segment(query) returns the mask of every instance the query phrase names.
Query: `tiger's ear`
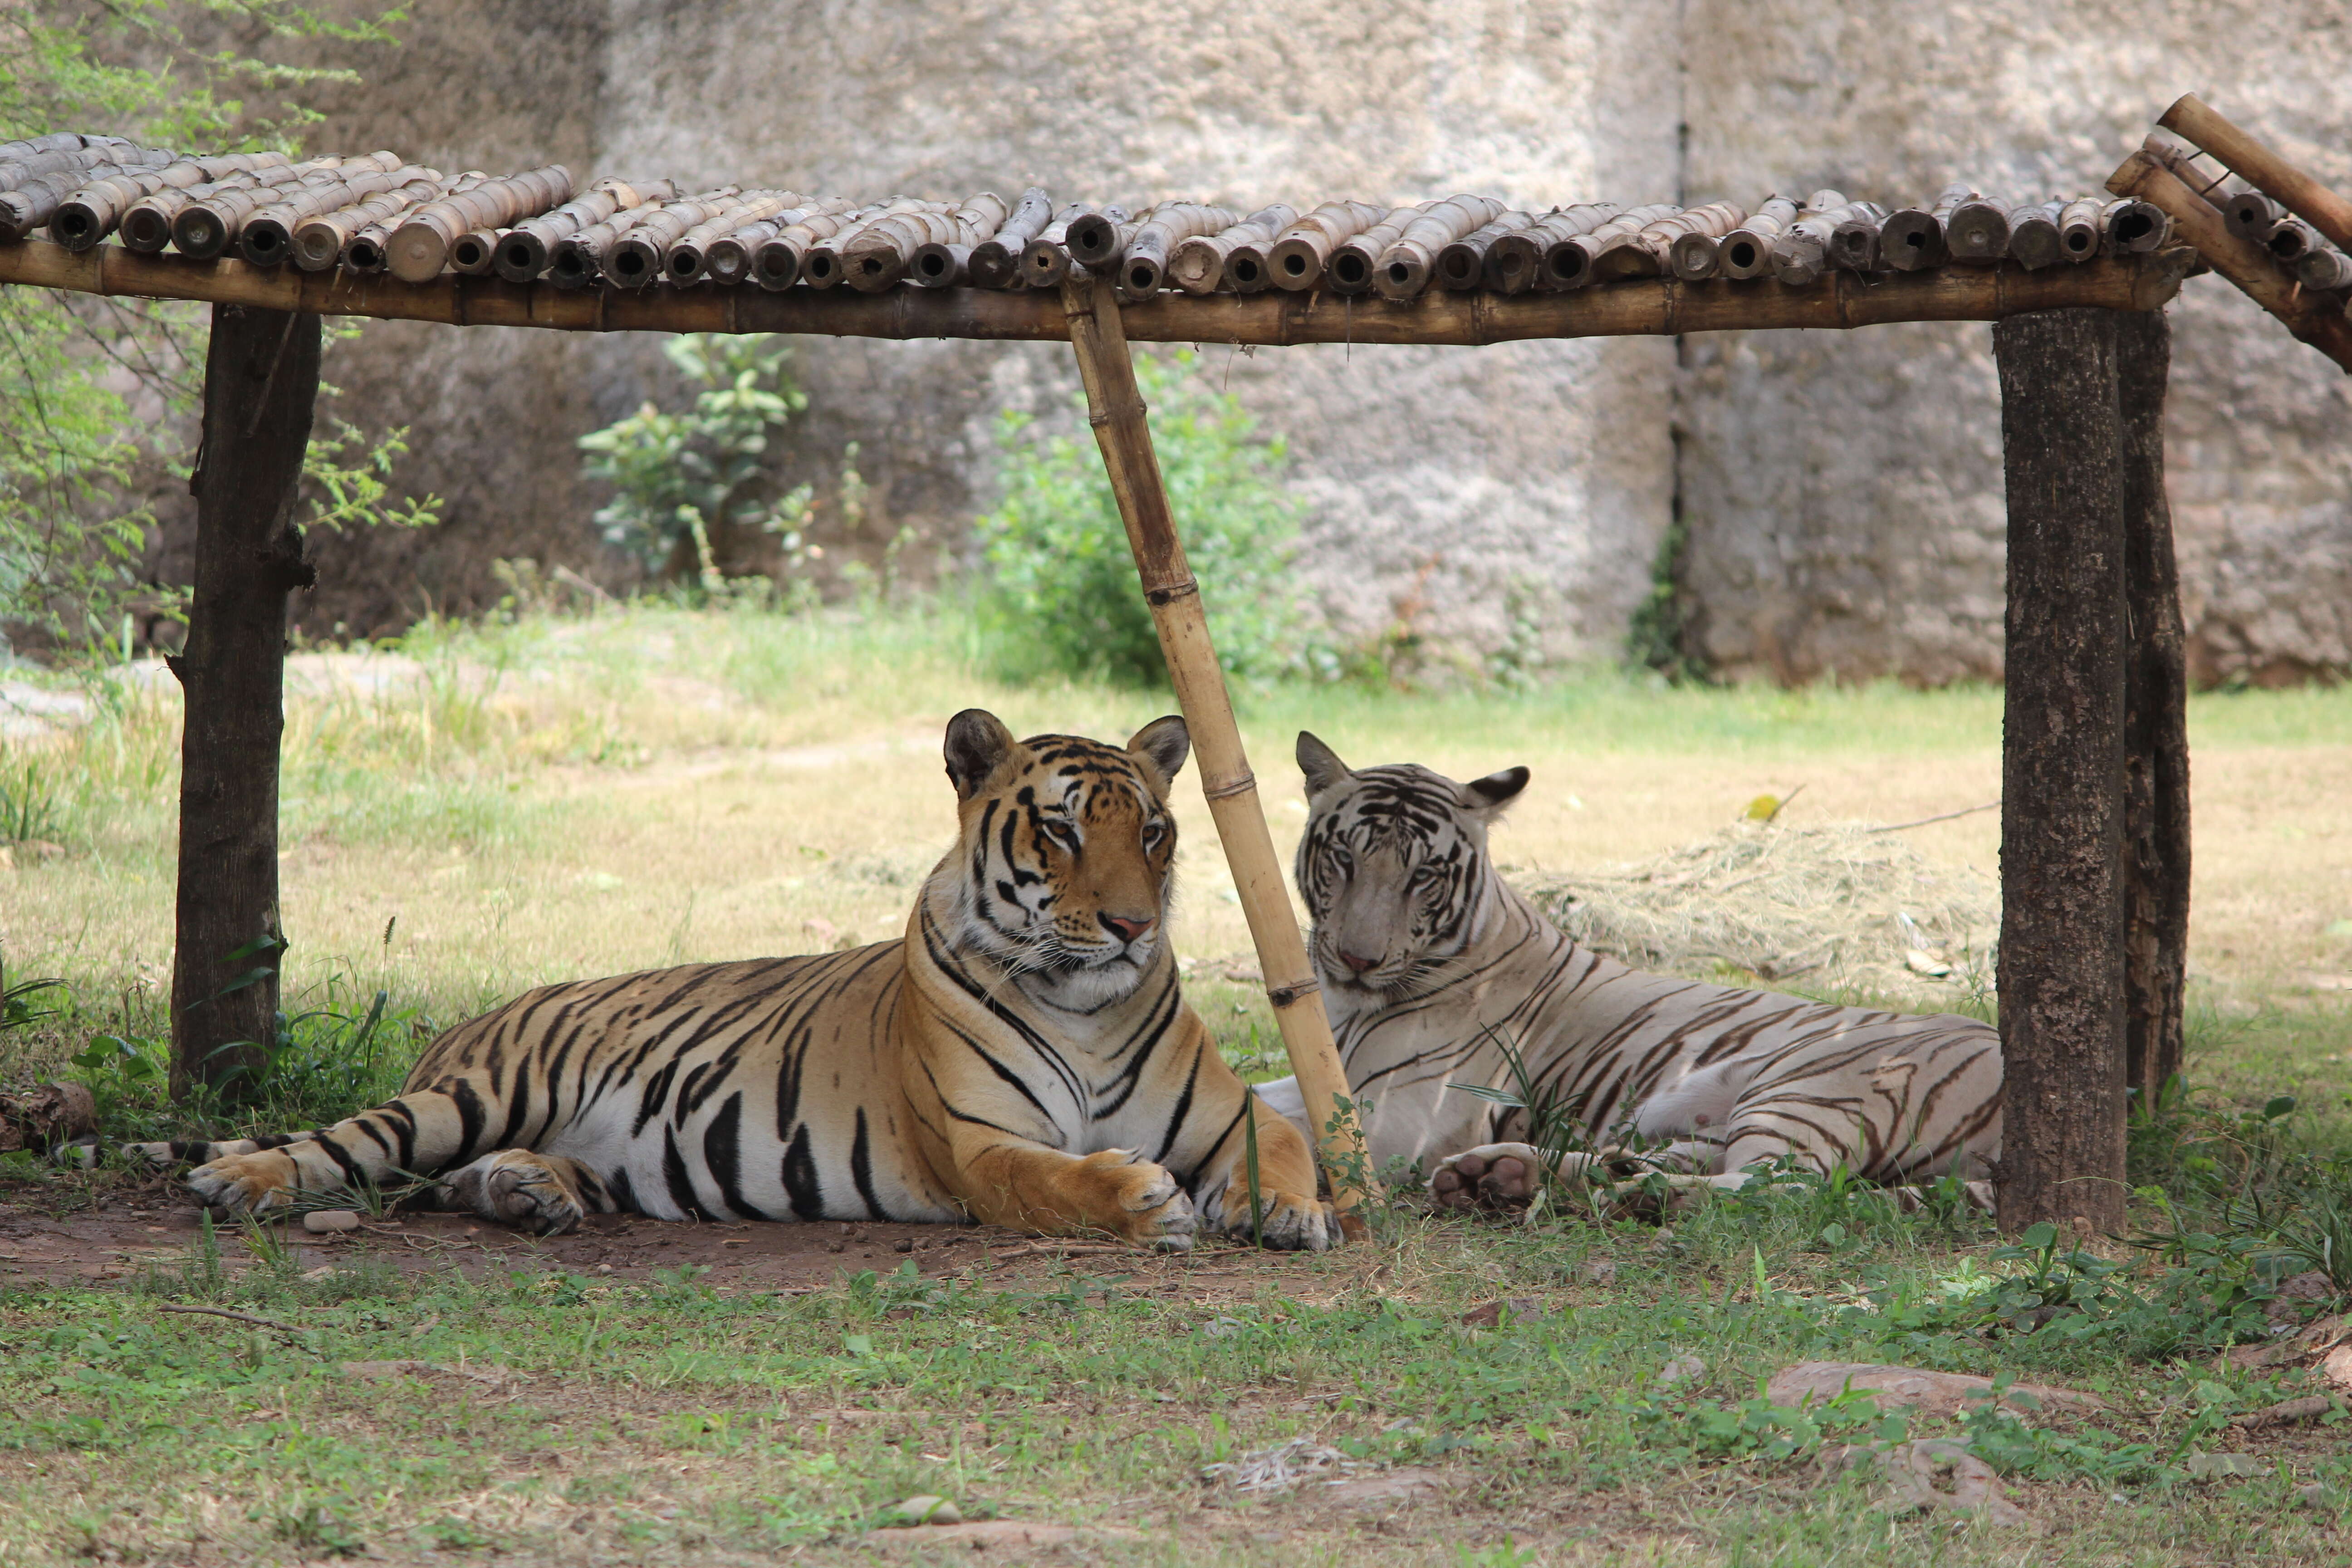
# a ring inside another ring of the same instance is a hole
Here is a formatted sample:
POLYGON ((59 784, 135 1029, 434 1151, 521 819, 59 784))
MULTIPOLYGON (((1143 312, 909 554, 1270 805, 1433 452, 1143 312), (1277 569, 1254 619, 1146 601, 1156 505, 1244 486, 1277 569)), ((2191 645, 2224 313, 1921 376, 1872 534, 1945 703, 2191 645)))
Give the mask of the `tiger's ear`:
POLYGON ((1470 782, 1465 787, 1466 806, 1480 816, 1491 820, 1525 788, 1531 776, 1527 766, 1515 766, 1470 782))
POLYGON ((1007 757, 1016 742, 1009 729, 995 715, 981 709, 967 709, 951 718, 947 728, 943 751, 947 773, 961 800, 972 798, 1007 757))
POLYGON ((1171 784, 1189 757, 1191 747, 1188 725, 1181 716, 1170 715, 1152 721, 1129 739, 1126 749, 1150 761, 1160 771, 1163 787, 1171 784))
POLYGON ((1353 776, 1351 772, 1332 750, 1309 731, 1300 731, 1296 748, 1297 761, 1305 776, 1310 799, 1344 783, 1353 776))

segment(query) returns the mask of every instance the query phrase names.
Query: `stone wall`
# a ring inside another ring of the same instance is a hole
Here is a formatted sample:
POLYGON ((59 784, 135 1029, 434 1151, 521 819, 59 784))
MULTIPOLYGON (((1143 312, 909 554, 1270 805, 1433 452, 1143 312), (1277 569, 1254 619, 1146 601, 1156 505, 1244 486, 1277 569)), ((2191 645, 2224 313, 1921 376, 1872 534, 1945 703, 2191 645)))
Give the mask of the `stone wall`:
MULTIPOLYGON (((2000 191, 2094 189, 2170 98, 2192 84, 2326 174, 2352 185, 2352 44, 2334 7, 2222 3, 2190 24, 2162 5, 2010 0, 1951 8, 1733 0, 1631 8, 1575 0, 1460 6, 1417 0, 1349 14, 1285 0, 1234 15, 1118 12, 1058 0, 1021 7, 619 0, 567 8, 426 0, 406 31, 414 41, 331 106, 320 144, 393 145, 458 166, 519 164, 541 153, 605 172, 770 182, 854 193, 1047 186, 1139 202, 1178 195, 1239 203, 1333 193, 1404 200, 1473 188, 1531 205, 1587 197, 1703 200, 1833 184, 1860 195, 1910 197, 1963 172, 2000 191)), ((1891 674, 1927 682, 1999 673, 2002 521, 1995 384, 1985 327, 1918 325, 1853 333, 1738 334, 1457 350, 1328 347, 1204 355, 1200 365, 1290 442, 1309 523, 1302 566, 1342 629, 1366 637, 1401 626, 1474 659, 1532 616, 1553 658, 1612 656, 1677 507, 1690 539, 1677 572, 1696 650, 1726 672, 1791 679, 1891 674)), ((653 342, 377 324, 330 359, 348 417, 413 427, 404 483, 444 496, 450 521, 432 534, 329 541, 313 627, 387 628, 431 603, 467 610, 496 595, 489 560, 521 553, 625 576, 592 539, 572 439, 667 385, 653 342)), ((2271 680, 2352 664, 2352 478, 2342 380, 2215 279, 2197 279, 2178 309, 2171 477, 2200 674, 2271 680)), ((829 485, 851 440, 876 493, 862 538, 832 538, 831 562, 866 554, 911 527, 951 569, 988 488, 996 411, 1014 405, 1065 418, 1076 377, 1055 347, 812 340, 797 346, 811 405, 779 453, 787 479, 829 485)))

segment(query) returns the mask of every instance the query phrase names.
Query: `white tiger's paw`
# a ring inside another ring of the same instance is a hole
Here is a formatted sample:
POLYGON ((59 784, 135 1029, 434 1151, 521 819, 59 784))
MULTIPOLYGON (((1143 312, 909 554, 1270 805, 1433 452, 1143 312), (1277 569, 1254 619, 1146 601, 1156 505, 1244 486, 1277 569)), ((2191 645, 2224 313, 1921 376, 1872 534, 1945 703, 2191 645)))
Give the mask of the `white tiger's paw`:
POLYGON ((585 1207, 562 1167, 571 1164, 567 1159, 559 1163, 527 1150, 499 1150, 488 1154, 446 1177, 440 1187, 446 1198, 488 1217, 538 1235, 559 1235, 573 1229, 584 1215, 585 1207))
POLYGON ((1545 1162, 1539 1151, 1521 1142, 1485 1144, 1442 1159, 1430 1182, 1431 1194, 1440 1207, 1466 1211, 1510 1212, 1525 1208, 1541 1186, 1545 1162))
POLYGON ((295 1161, 283 1152, 275 1150, 222 1156, 188 1173, 185 1184, 206 1207, 225 1213, 261 1214, 289 1203, 299 1189, 299 1172, 295 1161))
POLYGON ((1322 1251, 1339 1244, 1341 1235, 1339 1220, 1331 1206, 1313 1199, 1287 1194, 1266 1194, 1261 1197, 1259 1216, 1254 1227, 1246 1190, 1227 1190, 1223 1233, 1235 1240, 1250 1241, 1254 1233, 1262 1237, 1262 1245, 1269 1249, 1322 1251))

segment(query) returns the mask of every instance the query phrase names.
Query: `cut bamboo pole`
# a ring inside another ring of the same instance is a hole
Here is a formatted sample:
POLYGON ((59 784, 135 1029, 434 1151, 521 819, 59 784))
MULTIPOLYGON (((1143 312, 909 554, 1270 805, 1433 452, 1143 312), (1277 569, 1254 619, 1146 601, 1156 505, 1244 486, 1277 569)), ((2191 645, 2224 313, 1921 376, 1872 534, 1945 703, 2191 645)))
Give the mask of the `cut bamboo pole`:
POLYGON ((1761 203, 1757 211, 1724 236, 1716 254, 1718 275, 1737 281, 1759 277, 1770 270, 1773 247, 1798 216, 1798 204, 1788 198, 1773 195, 1761 203))
POLYGON ((981 193, 961 205, 930 203, 887 216, 861 228, 854 238, 842 246, 843 281, 861 292, 878 292, 892 287, 907 276, 918 253, 927 245, 971 245, 992 232, 1007 215, 1006 205, 995 193, 981 193))
POLYGON ((554 247, 569 237, 623 211, 675 199, 677 194, 673 181, 627 182, 609 177, 595 183, 583 195, 548 214, 514 226, 501 241, 492 262, 499 276, 519 284, 533 281, 550 268, 554 247))
POLYGON ((664 277, 674 285, 689 285, 707 273, 710 249, 748 226, 786 212, 802 210, 803 197, 786 190, 749 195, 677 237, 664 255, 662 264, 664 277))
POLYGON ((1687 278, 1684 266, 1697 266, 1702 254, 1711 272, 1717 241, 1745 220, 1746 212, 1737 205, 1727 201, 1712 203, 1654 220, 1604 250, 1592 263, 1592 279, 1595 283, 1667 275, 1687 278))
MULTIPOLYGON (((2112 257, 2058 269, 1958 268, 1865 279, 1840 272, 1830 287, 1802 290, 1657 279, 1630 281, 1606 289, 1505 297, 1439 290, 1373 310, 1326 293, 1197 297, 1169 290, 1122 312, 1131 341, 1278 346, 1311 342, 1477 345, 1532 340, 1782 329, 1843 330, 1904 321, 1991 321, 2034 310, 2076 308, 2145 310, 2173 299, 2194 254, 2182 247, 2148 257, 2112 257)), ((578 331, 778 332, 908 340, 1065 341, 1057 295, 1024 291, 899 289, 882 294, 729 289, 564 289, 549 279, 531 285, 446 275, 424 286, 336 272, 254 268, 234 258, 205 264, 101 245, 79 255, 39 239, 0 247, 0 280, 100 295, 206 300, 329 315, 578 331)))
POLYGON ((425 205, 408 216, 394 233, 387 248, 391 272, 404 282, 421 282, 438 275, 446 262, 449 247, 462 237, 478 228, 505 226, 546 212, 570 201, 575 187, 572 174, 561 164, 551 164, 510 176, 488 180, 467 191, 425 205))
POLYGON ((414 164, 404 164, 389 171, 364 171, 338 181, 300 188, 282 199, 250 213, 239 227, 236 249, 247 261, 258 266, 278 266, 297 258, 294 231, 311 217, 338 211, 372 196, 420 182, 435 186, 436 195, 444 179, 439 170, 414 164))
POLYGON ((1979 197, 1957 204, 1945 225, 1946 239, 1951 260, 1960 264, 1994 266, 2008 254, 2011 234, 2007 205, 1979 197))
POLYGON ((1885 216, 1883 209, 1874 208, 1871 216, 1853 217, 1839 224, 1830 237, 1830 253, 1832 264, 1841 268, 1856 273, 1874 273, 1883 270, 1882 230, 1885 216))
MULTIPOLYGON (((1723 201, 1691 210, 1674 221, 1681 226, 1668 233, 1664 269, 1685 281, 1700 281, 1716 275, 1722 240, 1748 219, 1745 210, 1735 204, 1723 201)), ((1666 233, 1664 226, 1653 226, 1666 233)))
POLYGON ((234 244, 246 220, 255 212, 308 191, 335 185, 364 173, 387 171, 402 166, 403 160, 391 151, 381 151, 357 159, 322 160, 288 182, 262 181, 223 183, 205 198, 184 205, 172 219, 172 243, 184 255, 199 260, 223 256, 234 244))
POLYGON ((1375 286, 1385 298, 1402 300, 1420 295, 1436 271, 1438 258, 1449 247, 1503 216, 1503 204, 1496 199, 1472 195, 1459 195, 1432 205, 1375 259, 1375 286))
POLYGON ((752 278, 762 289, 776 292, 788 289, 799 280, 809 251, 887 209, 886 205, 870 205, 816 212, 780 230, 775 236, 759 244, 752 253, 752 278))
POLYGON ((1431 202, 1391 208, 1379 222, 1347 238, 1334 248, 1325 266, 1324 285, 1344 297, 1370 293, 1374 289, 1378 261, 1411 225, 1420 220, 1437 204, 1431 202))
POLYGON ((2058 220, 2062 255, 2069 263, 2081 263, 2092 259, 2101 252, 2106 202, 2096 196, 2086 196, 2067 203, 2062 207, 2058 220))
POLYGON ((432 199, 441 192, 440 180, 421 175, 369 195, 343 207, 320 213, 302 221, 292 230, 291 244, 294 262, 305 270, 319 271, 336 265, 353 236, 373 225, 385 222, 421 202, 432 199))
POLYGON ((1268 271, 1275 286, 1290 292, 1310 289, 1321 280, 1332 253, 1348 239, 1388 217, 1389 209, 1358 202, 1342 201, 1324 204, 1302 217, 1278 237, 1268 255, 1268 271))
POLYGON ((1199 777, 1247 920, 1275 1016, 1298 1083, 1322 1164, 1342 1213, 1371 1194, 1361 1189, 1370 1178, 1360 1126, 1340 1121, 1338 1100, 1349 1090, 1262 808, 1203 611, 1200 587, 1190 570, 1156 459, 1118 306, 1106 280, 1070 280, 1060 289, 1067 332, 1079 367, 1099 448, 1199 763, 1199 777))
POLYGON ((1537 221, 1537 214, 1513 211, 1504 213, 1489 224, 1443 248, 1436 263, 1437 281, 1448 290, 1465 291, 1477 289, 1483 283, 1489 249, 1504 236, 1521 232, 1537 221))
POLYGON ((606 250, 603 264, 604 273, 619 287, 636 289, 649 286, 665 276, 667 253, 684 236, 713 219, 719 219, 737 209, 743 192, 726 189, 689 200, 667 204, 635 226, 606 250))
POLYGON ((1179 245, 1170 257, 1165 275, 1191 295, 1213 294, 1231 280, 1237 291, 1256 291, 1241 289, 1239 279, 1229 279, 1234 253, 1243 247, 1258 247, 1250 281, 1258 288, 1265 288, 1263 248, 1298 217, 1295 208, 1282 203, 1262 208, 1218 233, 1196 235, 1179 245))
POLYGON ((2337 290, 2352 288, 2352 256, 2332 248, 2317 248, 2305 253, 2296 264, 2296 276, 2305 288, 2322 290, 2337 290))
MULTIPOLYGON (((1096 214, 1097 208, 1084 203, 1068 205, 1055 213, 1053 222, 1024 246, 1021 254, 1021 273, 1026 287, 1033 289, 1057 289, 1067 276, 1074 262, 1066 241, 1070 226, 1096 214)), ((1114 222, 1125 221, 1125 211, 1113 205, 1100 210, 1114 222)))
POLYGON ((2065 256, 2059 221, 2064 203, 2053 200, 2045 202, 2020 204, 2005 216, 2009 233, 2008 254, 2030 271, 2058 263, 2065 256))
POLYGON ((2309 222, 2338 247, 2352 250, 2352 202, 2326 186, 2210 109, 2193 93, 2179 99, 2157 122, 2203 150, 2230 170, 2284 205, 2289 211, 2309 222))
POLYGON ((2260 242, 2269 253, 2282 262, 2292 266, 2306 255, 2326 247, 2325 238, 2311 226, 2297 218, 2287 217, 2280 220, 2260 237, 2260 242))
POLYGON ((2268 231, 2285 213, 2283 205, 2259 191, 2248 190, 2231 194, 2221 205, 2226 226, 2233 234, 2254 240, 2268 231))
POLYGON ((992 234, 972 247, 967 263, 969 277, 974 286, 997 289, 1024 286, 1019 261, 1025 246, 1049 226, 1055 216, 1049 195, 1044 188, 1034 186, 1025 190, 1012 212, 992 234))
POLYGON ((1777 279, 1786 286, 1802 288, 1813 286, 1831 268, 1831 246, 1838 230, 1850 224, 1884 223, 1885 209, 1869 202, 1851 202, 1806 212, 1789 226, 1773 247, 1772 270, 1777 279))
POLYGON ((2235 286, 2287 326, 2290 332, 2352 373, 2352 324, 2333 297, 2301 289, 2296 280, 2281 271, 2266 251, 2229 229, 2219 211, 2166 164, 2171 151, 2152 139, 2118 168, 2106 183, 2110 192, 2156 206, 2169 219, 2172 229, 2235 286))
POLYGON ((2104 245, 2108 251, 2119 253, 2148 253, 2161 247, 2170 237, 2170 221, 2161 209, 2141 200, 2125 198, 2110 203, 2105 216, 2104 245))
POLYGON ((331 158, 292 163, 280 163, 226 175, 217 181, 182 189, 163 189, 139 200, 124 210, 118 224, 122 244, 131 250, 148 255, 160 253, 173 243, 174 220, 185 207, 224 191, 259 185, 289 184, 319 170, 337 166, 341 160, 331 158))
MULTIPOLYGON (((1649 224, 1675 216, 1682 210, 1675 204, 1658 202, 1624 210, 1580 233, 1568 235, 1544 245, 1537 279, 1538 287, 1551 289, 1580 289, 1595 280, 1594 263, 1604 251, 1635 236, 1649 224)), ((1549 219, 1528 232, 1531 235, 1543 234, 1549 226, 1549 219)))
POLYGON ((816 217, 837 216, 853 211, 855 204, 838 197, 788 208, 737 228, 709 245, 702 257, 704 273, 718 283, 735 284, 753 276, 759 252, 765 246, 795 226, 816 217))
POLYGON ((1167 274, 1174 247, 1230 231, 1241 222, 1244 215, 1231 208, 1193 204, 1172 204, 1155 209, 1131 236, 1118 262, 1117 276, 1123 292, 1140 297, 1157 292, 1167 274))
POLYGON ((84 185, 60 205, 48 222, 52 237, 70 248, 85 249, 113 233, 123 214, 134 204, 165 191, 180 191, 262 169, 286 167, 290 161, 281 153, 263 153, 205 158, 184 158, 152 171, 128 172, 84 185))
POLYGON ((1946 185, 1931 206, 1902 209, 1891 215, 1880 227, 1881 256, 1886 264, 1899 270, 1913 271, 1943 266, 1950 258, 1945 227, 1950 214, 1963 203, 1979 200, 1979 192, 1963 181, 1946 185))

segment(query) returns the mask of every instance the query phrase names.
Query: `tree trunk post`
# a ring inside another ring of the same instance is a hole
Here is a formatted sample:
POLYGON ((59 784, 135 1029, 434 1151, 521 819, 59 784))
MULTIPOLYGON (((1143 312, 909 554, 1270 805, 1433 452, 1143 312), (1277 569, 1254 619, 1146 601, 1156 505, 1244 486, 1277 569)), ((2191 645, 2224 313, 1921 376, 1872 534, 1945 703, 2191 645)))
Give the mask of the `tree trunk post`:
POLYGON ((1206 623, 1200 585, 1190 572, 1160 472, 1120 313, 1108 279, 1065 281, 1062 298, 1094 427, 1178 700, 1199 758, 1201 784, 1235 881, 1277 1025, 1297 1079, 1322 1162, 1344 1219, 1370 1179, 1360 1131, 1352 1120, 1335 1122, 1336 1100, 1349 1089, 1287 892, 1206 623))
POLYGON ((2190 889, 2189 777, 2186 720, 2185 632, 2164 470, 2164 412, 2169 357, 2169 324, 2161 310, 2115 315, 2124 463, 2126 590, 2131 642, 2126 658, 2126 1085, 2145 1110, 2153 1108, 2184 1062, 2185 956, 2190 889))
POLYGON ((286 608, 289 593, 316 582, 292 513, 312 420, 322 349, 319 317, 225 304, 215 307, 206 365, 202 443, 192 483, 198 516, 194 597, 185 649, 168 663, 184 688, 184 715, 173 981, 172 1089, 176 1099, 202 1085, 236 1093, 238 1068, 248 1076, 259 1068, 259 1045, 274 1040, 283 938, 278 910, 277 838, 286 608))
POLYGON ((2001 883, 2002 924, 1998 978, 2004 1065, 2003 1149, 1997 1177, 1999 1223, 2012 1231, 2043 1221, 2119 1229, 2126 1191, 2125 727, 2126 642, 2125 440, 2117 383, 2116 312, 2063 309, 1999 321, 1993 334, 2001 390, 2008 526, 2001 883))

